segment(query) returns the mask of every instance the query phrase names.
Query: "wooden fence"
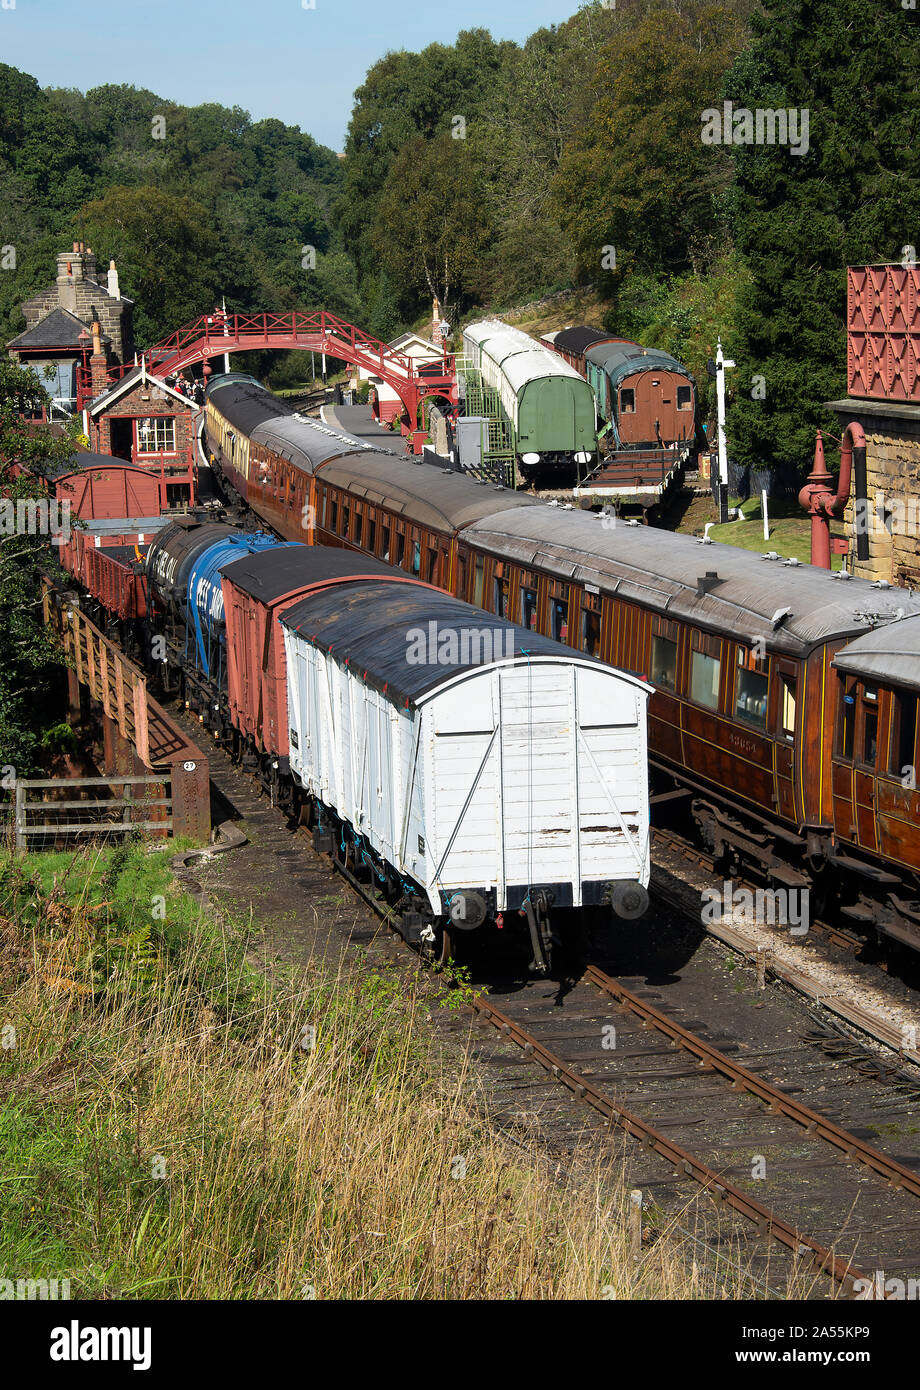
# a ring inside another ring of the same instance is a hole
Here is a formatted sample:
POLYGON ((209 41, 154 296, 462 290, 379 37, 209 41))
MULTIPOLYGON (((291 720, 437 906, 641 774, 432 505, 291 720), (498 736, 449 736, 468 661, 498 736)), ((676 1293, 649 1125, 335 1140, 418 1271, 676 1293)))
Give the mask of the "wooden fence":
POLYGON ((144 776, 114 776, 109 778, 23 779, 15 783, 12 800, 13 830, 16 847, 50 849, 64 846, 78 837, 95 838, 124 835, 140 831, 168 836, 173 827, 170 777, 162 775, 144 776), (85 797, 78 795, 83 790, 98 794, 85 797), (105 787, 112 795, 98 795, 105 787))

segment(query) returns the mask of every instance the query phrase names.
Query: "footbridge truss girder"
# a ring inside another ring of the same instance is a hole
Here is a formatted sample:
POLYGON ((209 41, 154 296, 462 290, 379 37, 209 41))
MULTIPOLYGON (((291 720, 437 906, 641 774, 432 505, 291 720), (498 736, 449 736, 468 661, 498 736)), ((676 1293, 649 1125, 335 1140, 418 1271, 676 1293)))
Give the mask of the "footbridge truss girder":
POLYGON ((420 427, 419 408, 426 397, 441 396, 455 408, 460 404, 453 353, 431 362, 420 362, 326 311, 307 312, 294 310, 283 314, 227 315, 204 315, 176 331, 147 353, 150 369, 163 376, 229 353, 257 350, 301 350, 318 352, 353 365, 380 379, 396 392, 406 409, 410 431, 420 427))

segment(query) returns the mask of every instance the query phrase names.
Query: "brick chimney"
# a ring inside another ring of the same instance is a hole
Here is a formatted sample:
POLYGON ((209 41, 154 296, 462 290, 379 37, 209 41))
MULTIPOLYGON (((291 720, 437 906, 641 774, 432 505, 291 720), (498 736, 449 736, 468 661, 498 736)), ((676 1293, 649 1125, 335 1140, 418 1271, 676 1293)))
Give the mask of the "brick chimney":
POLYGON ((83 279, 83 265, 79 250, 79 243, 73 242, 73 252, 60 253, 57 257, 57 277, 56 281, 58 302, 60 306, 72 313, 76 314, 76 282, 83 279))
POLYGON ((100 395, 108 386, 107 360, 102 347, 100 326, 98 320, 92 323, 93 351, 90 361, 90 367, 93 397, 100 395))

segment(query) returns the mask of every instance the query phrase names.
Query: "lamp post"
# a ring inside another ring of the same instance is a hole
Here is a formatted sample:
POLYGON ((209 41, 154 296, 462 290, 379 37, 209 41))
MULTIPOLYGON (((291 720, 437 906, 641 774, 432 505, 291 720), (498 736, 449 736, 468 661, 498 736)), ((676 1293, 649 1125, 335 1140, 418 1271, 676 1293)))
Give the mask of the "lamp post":
POLYGON ((725 371, 735 367, 735 361, 724 358, 720 338, 717 343, 716 367, 717 415, 718 479, 718 503, 720 524, 728 521, 728 468, 725 426, 725 371))

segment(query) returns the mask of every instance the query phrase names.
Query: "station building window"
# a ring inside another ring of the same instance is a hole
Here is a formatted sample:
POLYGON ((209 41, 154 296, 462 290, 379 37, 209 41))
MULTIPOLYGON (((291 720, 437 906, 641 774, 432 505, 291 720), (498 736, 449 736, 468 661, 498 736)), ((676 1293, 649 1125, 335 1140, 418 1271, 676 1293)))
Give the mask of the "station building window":
POLYGON ((670 691, 676 691, 677 675, 677 643, 665 637, 653 635, 651 650, 650 681, 655 685, 670 691))
POLYGON ((137 450, 139 454, 156 454, 161 453, 172 454, 176 452, 175 433, 175 420, 170 417, 155 416, 137 419, 137 450))
POLYGON ((694 650, 691 654, 691 667, 690 696, 693 701, 710 709, 717 710, 719 705, 720 659, 694 650))

